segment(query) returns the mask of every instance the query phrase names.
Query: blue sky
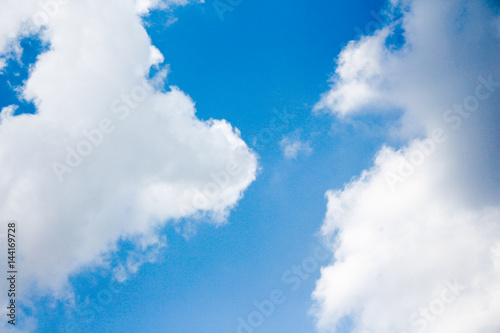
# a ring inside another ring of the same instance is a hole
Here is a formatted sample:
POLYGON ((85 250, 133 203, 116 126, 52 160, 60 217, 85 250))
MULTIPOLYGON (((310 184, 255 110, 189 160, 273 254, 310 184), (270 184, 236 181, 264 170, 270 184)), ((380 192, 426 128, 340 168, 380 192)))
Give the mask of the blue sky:
MULTIPOLYGON (((209 215, 168 219, 154 226, 155 234, 166 242, 150 261, 139 258, 140 263, 123 283, 115 280, 116 268, 132 256, 145 254, 134 241, 126 237, 105 242, 104 261, 85 261, 69 270, 69 299, 28 284, 24 292, 31 297, 21 308, 20 324, 29 327, 33 318, 36 322, 32 332, 175 332, 196 333, 248 332, 238 328, 256 309, 254 302, 269 302, 273 291, 280 290, 285 298, 254 332, 316 332, 325 318, 333 318, 328 309, 312 311, 319 302, 336 296, 323 295, 316 285, 318 281, 328 281, 329 277, 321 274, 319 266, 341 270, 335 263, 332 252, 299 282, 297 290, 292 290, 293 283, 283 277, 297 278, 292 268, 312 259, 318 248, 343 248, 347 241, 334 243, 328 230, 334 200, 324 194, 330 190, 347 190, 364 171, 372 169, 378 155, 385 144, 396 149, 412 145, 427 134, 433 123, 430 116, 414 122, 414 105, 406 91, 385 92, 386 82, 375 92, 388 102, 364 101, 364 95, 354 99, 361 104, 361 111, 345 117, 336 109, 352 112, 339 101, 319 111, 312 110, 326 92, 340 90, 349 78, 332 76, 337 66, 335 59, 350 40, 359 40, 359 30, 374 40, 379 38, 368 24, 380 28, 378 16, 387 6, 386 1, 276 1, 244 0, 221 18, 214 7, 214 0, 167 9, 152 9, 141 19, 151 42, 164 56, 159 65, 153 64, 151 76, 168 67, 164 91, 175 85, 195 103, 196 117, 201 120, 224 119, 241 132, 241 137, 258 159, 256 179, 245 188, 239 184, 243 197, 235 202, 225 222, 213 221, 209 215), (283 153, 285 137, 305 145, 293 158, 287 158, 283 153), (288 121, 277 127, 275 118, 279 115, 288 114, 288 121), (408 97, 403 103, 396 95, 408 97), (272 134, 268 140, 263 133, 272 134)), ((36 101, 25 100, 13 87, 22 87, 34 71, 35 62, 51 48, 36 35, 19 38, 22 55, 10 57, 0 77, 0 108, 18 104, 15 114, 34 113, 36 101)), ((324 331, 341 333, 368 328, 375 332, 383 326, 358 321, 365 312, 346 301, 346 314, 324 331)), ((392 80, 401 68, 382 57, 383 76, 387 73, 387 87, 412 85, 419 80, 426 81, 413 72, 408 75, 416 81, 392 80)), ((395 55, 406 44, 398 12, 390 36, 382 44, 395 55)), ((38 88, 36 78, 24 93, 39 96, 39 109, 53 104, 43 104, 45 90, 38 88)), ((345 205, 354 212, 370 212, 371 206, 357 206, 363 199, 351 202, 346 193, 345 205)), ((109 52, 123 61, 136 55, 109 52)), ((471 76, 488 73, 471 65, 471 76)), ((337 217, 340 222, 352 216, 342 211, 337 217)), ((438 112, 451 103, 432 104, 438 112)), ((367 304, 381 304, 367 296, 367 304)), ((462 89, 455 95, 464 96, 468 87, 462 89)), ((381 225, 379 230, 391 229, 391 225, 381 225)), ((383 269, 373 276, 385 276, 383 269)), ((185 169, 197 162, 187 161, 185 169)), ((344 259, 349 262, 349 246, 344 259)), ((371 180, 362 178, 368 188, 371 180)), ((60 186, 73 186, 70 180, 60 186)), ((478 121, 477 129, 487 122, 478 121)), ((66 231, 58 229, 63 239, 66 231)), ((138 150, 131 145, 131 154, 138 150)), ((90 201, 82 201, 83 208, 90 201)))

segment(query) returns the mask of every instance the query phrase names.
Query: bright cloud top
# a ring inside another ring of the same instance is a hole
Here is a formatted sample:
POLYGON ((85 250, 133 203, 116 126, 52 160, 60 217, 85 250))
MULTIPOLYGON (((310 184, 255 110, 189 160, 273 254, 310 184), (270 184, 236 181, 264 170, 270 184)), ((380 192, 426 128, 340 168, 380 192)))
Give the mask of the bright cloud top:
MULTIPOLYGON (((37 113, 12 116, 15 106, 2 109, 0 128, 0 216, 19 222, 19 265, 26 283, 35 283, 43 290, 62 291, 69 275, 88 265, 103 263, 106 254, 116 249, 117 240, 133 238, 141 249, 163 246, 155 232, 167 221, 192 216, 206 216, 216 223, 223 223, 229 211, 242 198, 242 193, 255 178, 257 163, 256 157, 241 139, 238 130, 223 120, 200 121, 196 118, 194 102, 175 86, 165 93, 154 89, 166 74, 167 70, 160 70, 158 76, 149 81, 145 80, 152 66, 158 66, 163 60, 161 53, 152 45, 138 14, 160 3, 156 1, 111 0, 107 1, 52 1, 53 11, 47 13, 35 0, 31 3, 7 1, 0 4, 0 10, 9 20, 0 22, 0 55, 8 52, 9 46, 20 36, 40 30, 33 21, 41 11, 46 14, 41 37, 50 44, 50 50, 40 56, 24 88, 23 96, 36 102, 37 113)), ((161 2, 180 6, 188 1, 161 2)), ((136 264, 123 266, 132 271, 138 269, 136 264)))
POLYGON ((417 0, 400 2, 392 1, 388 9, 389 17, 400 9, 404 12, 399 22, 389 22, 385 28, 348 45, 339 56, 338 66, 329 91, 323 95, 317 107, 345 117, 357 112, 398 108, 404 111, 401 134, 404 138, 413 137, 406 147, 398 151, 385 146, 377 155, 374 166, 341 190, 328 192, 328 208, 322 232, 335 251, 335 261, 324 269, 313 296, 316 302, 314 310, 320 331, 334 332, 342 320, 349 318, 354 323, 354 332, 374 333, 431 332, 497 332, 500 327, 498 315, 500 292, 500 189, 498 172, 500 144, 498 135, 500 91, 498 6, 489 1, 444 1, 417 0), (398 48, 388 42, 398 23, 404 31, 405 44, 398 48))

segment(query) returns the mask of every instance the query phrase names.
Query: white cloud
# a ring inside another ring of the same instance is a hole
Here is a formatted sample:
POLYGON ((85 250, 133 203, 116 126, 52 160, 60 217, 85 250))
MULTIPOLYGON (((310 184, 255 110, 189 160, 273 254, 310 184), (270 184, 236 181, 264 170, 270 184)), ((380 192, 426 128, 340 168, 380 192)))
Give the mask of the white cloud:
POLYGON ((0 11, 2 14, 2 18, 0 21, 0 55, 4 54, 7 50, 9 44, 16 40, 16 37, 20 34, 22 35, 33 30, 29 25, 23 25, 23 23, 36 13, 40 8, 37 0, 27 0, 21 5, 15 1, 10 0, 0 2, 0 11))
POLYGON ((358 41, 351 41, 347 46, 340 54, 337 60, 337 68, 335 74, 331 79, 332 85, 332 89, 323 95, 320 101, 315 106, 314 110, 328 109, 341 115, 343 115, 354 109, 359 109, 378 100, 380 95, 379 89, 382 84, 382 62, 387 57, 384 45, 389 31, 387 28, 382 30, 377 31, 376 35, 367 37, 363 37, 358 41))
POLYGON ((390 333, 415 332, 497 332, 500 328, 497 311, 500 307, 500 188, 498 171, 500 144, 498 136, 500 88, 498 24, 498 7, 487 1, 440 1, 419 0, 404 2, 410 5, 402 20, 406 44, 400 49, 388 49, 380 32, 350 44, 343 52, 331 90, 323 96, 317 108, 326 108, 336 114, 345 116, 362 110, 366 112, 397 107, 404 111, 402 137, 414 137, 400 152, 385 146, 377 155, 374 166, 341 190, 328 192, 328 208, 322 231, 335 251, 335 261, 323 270, 313 295, 316 302, 314 310, 320 331, 335 332, 340 321, 348 317, 354 322, 354 332, 390 333), (456 279, 461 287, 457 297, 451 297, 448 283, 454 284, 456 279), (365 87, 370 94, 358 94, 357 86, 365 87), (420 132, 424 139, 413 139, 420 132))
POLYGON ((136 0, 136 11, 140 14, 145 14, 154 9, 170 9, 175 7, 184 6, 191 2, 195 2, 202 3, 205 1, 203 0, 136 0))
POLYGON ((280 146, 282 150, 283 156, 287 159, 296 159, 299 154, 303 154, 308 155, 312 152, 312 149, 309 142, 305 142, 300 140, 300 138, 295 135, 290 135, 292 136, 287 136, 283 138, 280 142, 280 146))
POLYGON ((370 332, 416 332, 423 326, 421 308, 427 307, 435 298, 439 298, 446 281, 457 280, 466 287, 455 301, 447 305, 446 312, 436 316, 435 321, 426 323, 428 332, 491 332, 500 325, 500 321, 495 314, 500 305, 500 257, 494 250, 500 248, 500 208, 486 205, 482 208, 468 207, 467 203, 454 199, 442 182, 446 171, 442 166, 443 160, 436 156, 425 163, 394 192, 387 184, 385 174, 397 168, 404 153, 385 148, 379 153, 375 166, 358 180, 351 183, 342 191, 332 191, 328 193, 328 208, 321 234, 330 239, 335 253, 335 263, 323 269, 314 294, 317 304, 318 327, 327 332, 335 332, 334 327, 343 316, 354 316, 357 332, 364 329, 370 332))
MULTIPOLYGON (((241 139, 238 130, 223 120, 200 121, 196 118, 194 102, 184 93, 174 86, 167 92, 155 91, 144 79, 151 67, 163 62, 163 56, 152 44, 137 14, 134 0, 114 0, 110 1, 70 1, 60 5, 47 22, 42 38, 51 44, 50 50, 40 56, 24 88, 24 97, 34 100, 38 112, 34 115, 11 116, 12 107, 2 110, 0 128, 0 216, 18 222, 18 256, 23 288, 34 282, 41 291, 62 295, 69 275, 88 265, 103 264, 120 239, 130 239, 140 245, 139 249, 158 249, 164 245, 155 234, 164 224, 182 217, 203 216, 215 223, 223 223, 228 213, 242 197, 242 193, 255 178, 257 163, 256 157, 241 139), (53 162, 66 166, 56 175, 53 162)), ((32 20, 33 10, 23 2, 3 2, 0 10, 8 17, 16 17, 9 25, 3 20, 0 24, 0 53, 8 47, 7 41, 32 20)), ((146 255, 124 263, 125 273, 133 272, 141 262, 153 260, 146 255)), ((167 75, 164 69, 157 79, 167 75)), ((5 281, 0 284, 2 291, 6 286, 5 281)), ((3 259, 0 267, 5 268, 3 259)))

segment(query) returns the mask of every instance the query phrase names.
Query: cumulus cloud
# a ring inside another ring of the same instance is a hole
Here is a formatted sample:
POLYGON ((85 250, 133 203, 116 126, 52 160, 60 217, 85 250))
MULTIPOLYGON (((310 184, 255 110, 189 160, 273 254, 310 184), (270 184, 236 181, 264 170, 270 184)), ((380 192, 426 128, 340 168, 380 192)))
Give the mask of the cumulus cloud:
POLYGON ((500 247, 500 210, 498 206, 468 207, 462 202, 452 199, 442 181, 446 173, 441 159, 431 159, 417 169, 397 191, 392 191, 386 180, 386 174, 398 168, 406 153, 385 147, 379 152, 374 167, 341 191, 328 191, 328 210, 321 234, 330 239, 335 253, 335 263, 323 269, 314 294, 317 304, 318 327, 324 331, 334 333, 336 324, 347 315, 355 319, 355 332, 373 332, 495 332, 500 325, 496 312, 500 305, 500 257, 498 251, 500 247), (452 298, 452 294, 440 302, 443 293, 448 283, 459 285, 459 296, 452 298))
POLYGON ((387 56, 387 52, 385 48, 385 41, 390 30, 387 28, 378 31, 374 36, 364 37, 358 41, 351 41, 346 48, 342 51, 337 60, 337 68, 334 75, 331 79, 332 85, 332 89, 323 95, 320 101, 314 106, 314 110, 328 109, 341 115, 344 115, 354 109, 360 109, 364 106, 380 100, 382 82, 382 62, 387 56))
POLYGON ((399 150, 384 146, 376 156, 374 166, 340 190, 329 191, 327 213, 321 232, 336 253, 332 264, 324 268, 313 295, 316 302, 313 310, 320 331, 335 332, 339 324, 347 319, 353 322, 353 332, 394 332, 497 332, 500 328, 497 310, 500 306, 500 240, 499 125, 500 81, 498 5, 491 1, 443 1, 416 0, 412 1, 391 1, 392 11, 402 10, 403 45, 391 45, 390 39, 395 33, 395 23, 388 18, 387 26, 372 35, 350 43, 342 52, 330 90, 323 95, 317 107, 344 117, 360 112, 380 112, 396 108, 403 111, 401 136, 409 140, 407 145, 399 150))
MULTIPOLYGON (((36 32, 51 48, 39 56, 23 89, 23 97, 34 101, 37 113, 13 116, 14 106, 4 108, 0 114, 0 214, 6 220, 15 220, 18 224, 18 262, 25 286, 36 285, 40 291, 62 296, 69 276, 90 265, 104 264, 121 239, 133 241, 141 253, 161 249, 166 243, 157 233, 165 223, 187 217, 202 217, 217 224, 224 223, 228 213, 241 198, 243 192, 255 178, 257 163, 256 156, 241 139, 239 131, 224 120, 201 121, 196 118, 194 101, 175 86, 165 92, 155 89, 168 70, 161 71, 154 80, 147 80, 151 68, 164 61, 160 51, 154 47, 142 24, 136 1, 128 0, 104 1, 52 1, 52 12, 43 11, 46 16, 42 30, 34 21, 34 16, 40 9, 36 0, 30 5, 26 2, 5 1, 0 4, 2 14, 10 20, 0 20, 0 55, 25 29, 36 32)), ((115 270, 121 279, 129 272, 134 272, 141 263, 154 260, 146 255, 129 259, 115 270)), ((158 2, 150 1, 143 8, 150 8, 158 2)), ((6 286, 5 281, 0 284, 2 291, 6 286)), ((5 260, 0 265, 5 272, 5 260)), ((173 1, 183 5, 187 1, 173 1)))

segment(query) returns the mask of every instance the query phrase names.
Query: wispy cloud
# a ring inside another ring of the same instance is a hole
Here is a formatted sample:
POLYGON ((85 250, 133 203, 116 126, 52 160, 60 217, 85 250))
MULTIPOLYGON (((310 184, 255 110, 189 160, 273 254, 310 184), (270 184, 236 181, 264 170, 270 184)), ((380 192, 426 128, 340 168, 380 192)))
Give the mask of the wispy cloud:
POLYGON ((280 141, 280 145, 283 155, 287 159, 296 159, 300 154, 307 155, 311 154, 312 150, 309 142, 305 142, 295 135, 289 135, 291 136, 286 136, 280 141))

